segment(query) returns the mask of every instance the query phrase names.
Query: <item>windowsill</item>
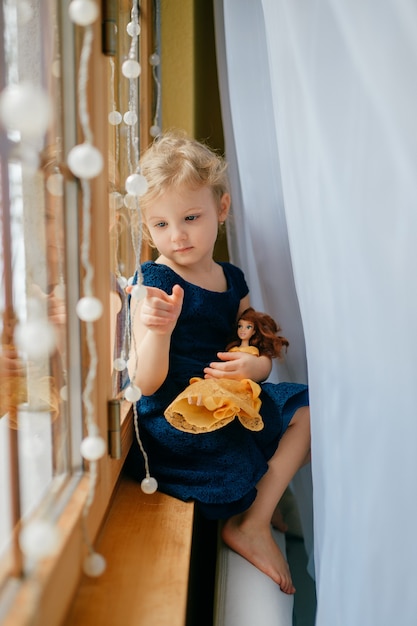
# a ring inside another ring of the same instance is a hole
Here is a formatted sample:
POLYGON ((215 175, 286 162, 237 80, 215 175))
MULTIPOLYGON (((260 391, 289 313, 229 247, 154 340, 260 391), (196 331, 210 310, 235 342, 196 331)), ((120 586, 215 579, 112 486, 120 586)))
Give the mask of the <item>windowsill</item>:
MULTIPOLYGON (((1 590, 0 617, 2 626, 38 626, 60 624, 64 618, 80 580, 82 562, 88 552, 84 541, 81 521, 89 487, 89 477, 87 473, 73 476, 67 487, 67 501, 59 518, 57 524, 61 534, 61 543, 55 555, 40 562, 34 570, 23 578, 7 577, 1 590)), ((131 418, 131 403, 121 402, 121 424, 122 458, 117 460, 104 459, 100 462, 99 479, 96 490, 95 505, 91 510, 87 524, 89 537, 94 541, 103 520, 125 459, 133 439, 133 422, 131 418)), ((0 574, 6 576, 11 567, 11 554, 6 553, 2 556, 0 574)))
POLYGON ((184 626, 186 618, 189 575, 194 512, 193 504, 180 501, 159 492, 149 495, 144 495, 137 482, 123 476, 117 488, 107 517, 96 543, 96 550, 106 558, 107 568, 100 578, 83 577, 64 626, 90 626, 93 622, 103 626, 112 626, 116 624, 134 624, 138 626, 153 624, 160 626, 184 626))

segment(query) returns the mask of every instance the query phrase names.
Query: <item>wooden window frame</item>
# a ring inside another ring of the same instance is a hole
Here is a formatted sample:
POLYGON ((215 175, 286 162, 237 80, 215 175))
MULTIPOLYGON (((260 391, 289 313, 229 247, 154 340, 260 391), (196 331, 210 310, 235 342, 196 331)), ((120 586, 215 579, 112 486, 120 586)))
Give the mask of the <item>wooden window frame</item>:
MULTIPOLYGON (((7 579, 1 590, 0 616, 2 626, 30 626, 62 623, 70 605, 82 574, 82 564, 87 552, 83 534, 82 520, 89 487, 89 476, 87 472, 75 473, 68 481, 65 490, 66 503, 57 522, 61 535, 61 542, 56 554, 43 560, 28 574, 23 577, 6 577, 13 561, 13 552, 6 553, 0 562, 0 580, 7 579)), ((108 208, 108 168, 106 163, 103 173, 91 182, 91 261, 95 269, 94 282, 94 295, 104 303, 109 302, 110 282, 110 252, 108 208)), ((121 459, 114 459, 107 455, 99 461, 98 481, 95 496, 86 520, 86 526, 89 537, 94 541, 106 514, 122 468, 134 436, 131 403, 121 401, 121 432, 122 454, 121 459)), ((90 110, 95 112, 90 118, 95 145, 103 155, 108 154, 107 130, 108 126, 108 103, 103 94, 107 94, 110 77, 108 59, 102 52, 102 30, 101 19, 93 24, 94 39, 89 72, 88 97, 90 110)), ((112 397, 112 383, 109 368, 110 358, 110 322, 109 307, 105 305, 103 315, 95 324, 95 337, 98 355, 97 375, 92 399, 101 435, 107 437, 108 402, 112 397)), ((143 63, 141 79, 140 133, 142 145, 149 141, 148 132, 152 120, 151 105, 152 74, 148 63, 143 63)), ((142 27, 140 42, 140 53, 142 58, 147 60, 152 51, 152 29, 142 27)), ((141 20, 147 20, 152 14, 152 0, 141 0, 141 20)), ((16 537, 20 528, 16 528, 14 532, 16 537)))

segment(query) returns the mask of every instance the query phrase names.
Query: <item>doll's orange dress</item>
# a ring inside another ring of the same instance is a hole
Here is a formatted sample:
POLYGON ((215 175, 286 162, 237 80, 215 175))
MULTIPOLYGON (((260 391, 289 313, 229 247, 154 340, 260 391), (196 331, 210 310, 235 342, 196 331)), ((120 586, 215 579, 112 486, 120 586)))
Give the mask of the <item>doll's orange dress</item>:
MULTIPOLYGON (((198 377, 193 377, 184 391, 178 395, 165 411, 165 417, 171 425, 180 430, 191 433, 205 433, 224 427, 236 417, 248 430, 259 431, 264 427, 263 421, 259 411, 261 404, 259 397, 261 388, 257 383, 249 379, 236 380, 226 379, 205 379, 198 377)), ((237 346, 229 350, 245 352, 259 356, 259 350, 254 346, 241 347, 237 346)))

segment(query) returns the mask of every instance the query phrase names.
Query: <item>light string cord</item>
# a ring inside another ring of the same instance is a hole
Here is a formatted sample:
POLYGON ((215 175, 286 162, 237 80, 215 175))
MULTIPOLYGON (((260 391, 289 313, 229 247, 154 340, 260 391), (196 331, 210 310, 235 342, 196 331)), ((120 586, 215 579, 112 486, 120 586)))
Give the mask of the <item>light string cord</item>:
MULTIPOLYGON (((137 236, 137 218, 139 207, 137 195, 137 181, 130 181, 130 188, 128 182, 129 178, 135 178, 134 174, 137 170, 139 159, 139 138, 137 130, 138 124, 138 89, 137 82, 141 69, 138 59, 138 36, 140 32, 138 4, 134 1, 130 13, 131 20, 126 29, 128 34, 131 38, 127 57, 122 66, 122 74, 128 81, 128 109, 122 118, 127 126, 126 139, 126 161, 128 176, 125 185, 127 192, 122 203, 129 209, 130 221, 130 236, 132 240, 137 236)), ((126 367, 126 356, 130 342, 130 324, 125 322, 121 346, 120 356, 114 360, 113 365, 116 371, 122 372, 126 367)), ((128 285, 133 283, 133 277, 128 280, 122 276, 118 261, 118 242, 116 242, 115 258, 116 270, 116 277, 120 287, 124 290, 128 285)), ((129 320, 129 303, 128 298, 123 298, 124 319, 129 320)), ((114 114, 115 109, 114 96, 113 97, 113 114, 110 122, 115 124, 119 122, 119 116, 114 114)), ((134 242, 133 247, 135 254, 135 270, 137 266, 138 253, 134 242)), ((137 388, 130 401, 140 392, 137 388)))
POLYGON ((79 96, 78 101, 78 108, 79 118, 83 133, 86 141, 92 144, 93 136, 90 124, 90 118, 88 108, 87 94, 88 68, 92 50, 93 32, 92 26, 85 26, 84 36, 80 56, 78 79, 78 92, 79 96))
POLYGON ((153 124, 150 129, 150 135, 155 138, 159 136, 161 132, 161 84, 159 75, 160 71, 160 3, 155 1, 154 8, 154 22, 153 27, 155 45, 154 47, 154 51, 149 60, 152 67, 152 73, 156 95, 154 109, 153 124))
MULTIPOLYGON (((80 249, 81 255, 81 266, 84 272, 82 281, 83 295, 77 306, 77 312, 79 316, 85 323, 85 331, 88 360, 88 366, 82 396, 84 411, 84 418, 87 434, 81 445, 81 452, 83 456, 89 463, 89 476, 88 491, 82 513, 82 533, 89 555, 84 563, 84 572, 92 576, 96 576, 101 574, 105 567, 105 561, 103 557, 95 552, 87 528, 87 520, 95 495, 98 478, 98 460, 105 452, 106 444, 99 436, 99 428, 95 419, 92 395, 97 373, 97 365, 98 361, 93 322, 101 316, 102 304, 93 297, 94 268, 90 258, 90 239, 92 219, 91 214, 91 189, 89 179, 99 173, 101 167, 99 162, 95 172, 85 172, 81 161, 79 177, 81 186, 82 204, 82 239, 80 249), (78 307, 83 301, 87 309, 87 313, 78 307), (100 310, 91 314, 91 305, 100 310)), ((93 138, 88 107, 87 89, 88 79, 88 68, 92 52, 93 36, 93 27, 89 24, 85 26, 80 57, 78 76, 78 113, 81 127, 83 132, 85 144, 92 144, 93 138)))
POLYGON ((155 109, 154 113, 153 124, 155 128, 154 132, 157 132, 156 129, 160 130, 159 125, 160 110, 161 102, 161 86, 160 81, 158 75, 158 65, 153 63, 152 68, 152 73, 154 81, 156 88, 156 98, 155 109))
MULTIPOLYGON (((133 165, 131 162, 131 172, 136 170, 138 166, 139 158, 139 139, 137 131, 138 123, 136 120, 136 123, 131 125, 130 130, 130 141, 132 146, 133 158, 133 165)), ((133 111, 137 110, 138 95, 136 80, 130 77, 129 81, 130 85, 129 85, 131 109, 133 111)))
MULTIPOLYGON (((82 197, 82 231, 83 235, 81 245, 81 263, 84 270, 83 287, 83 291, 86 296, 93 296, 92 283, 94 276, 94 269, 90 259, 90 243, 91 221, 91 191, 89 183, 85 179, 81 179, 82 197)), ((84 388, 82 396, 85 410, 85 419, 88 432, 94 435, 98 433, 90 431, 97 429, 94 417, 94 406, 91 398, 97 371, 97 354, 93 322, 87 320, 86 325, 86 336, 87 350, 89 357, 89 365, 84 388)))
MULTIPOLYGON (((146 180, 140 175, 139 160, 140 151, 139 140, 139 134, 137 130, 138 91, 136 80, 140 72, 140 64, 135 72, 128 72, 124 74, 129 80, 129 110, 132 122, 129 134, 130 139, 127 143, 127 152, 130 175, 126 181, 126 191, 135 197, 130 207, 132 245, 135 255, 135 270, 137 277, 137 283, 131 291, 131 297, 130 318, 127 324, 128 335, 134 354, 134 365, 130 384, 125 391, 125 398, 133 403, 134 425, 136 438, 144 461, 145 469, 145 477, 142 481, 141 487, 144 492, 150 494, 155 492, 157 488, 157 481, 150 476, 149 459, 140 436, 139 423, 139 417, 137 403, 141 395, 140 389, 134 384, 138 367, 138 359, 135 334, 131 332, 131 325, 134 321, 139 302, 146 291, 142 283, 141 262, 142 232, 142 226, 139 197, 147 186, 146 180)), ((138 9, 136 0, 132 1, 131 22, 128 26, 128 32, 132 38, 129 53, 129 59, 134 62, 138 54, 138 47, 137 42, 140 29, 138 18, 138 9)))
MULTIPOLYGON (((139 23, 139 15, 137 1, 133 0, 132 2, 131 19, 136 28, 131 38, 131 42, 128 56, 131 59, 136 59, 138 55, 138 38, 140 30, 139 23)), ((139 160, 139 140, 137 132, 138 123, 136 118, 136 123, 131 125, 130 130, 130 139, 133 151, 133 155, 134 161, 133 166, 130 161, 131 172, 137 167, 139 160)), ((130 76, 129 81, 129 109, 136 114, 138 109, 138 95, 136 78, 130 76)))
MULTIPOLYGON (((87 296, 93 296, 92 283, 94 276, 94 270, 90 260, 91 202, 91 191, 89 182, 81 177, 80 181, 82 192, 82 226, 81 263, 84 270, 83 287, 83 293, 87 296)), ((88 64, 91 54, 93 35, 92 27, 88 26, 85 30, 83 43, 80 58, 78 87, 79 91, 79 117, 85 138, 91 143, 93 139, 87 103, 88 64)), ((85 420, 88 434, 95 435, 97 430, 94 417, 94 407, 91 397, 97 370, 97 353, 92 322, 86 322, 86 336, 89 364, 82 397, 85 413, 85 420)), ((94 552, 87 528, 86 521, 95 496, 98 474, 97 460, 91 460, 89 464, 89 485, 87 497, 83 509, 83 522, 82 527, 84 539, 90 553, 94 552)))
MULTIPOLYGON (((111 74, 111 86, 110 84, 111 92, 111 96, 113 112, 117 111, 116 107, 115 94, 115 85, 114 87, 115 79, 115 65, 113 57, 109 57, 110 68, 111 74)), ((116 145, 115 156, 115 168, 119 162, 120 148, 119 124, 115 124, 115 141, 116 145)))
POLYGON ((132 0, 131 21, 127 29, 131 39, 125 70, 122 69, 124 75, 129 81, 128 121, 129 125, 127 147, 127 157, 129 172, 132 173, 137 164, 139 155, 138 140, 136 136, 137 116, 137 93, 136 80, 140 73, 140 66, 136 60, 138 55, 137 51, 138 47, 137 43, 140 30, 138 9, 136 0, 132 0))

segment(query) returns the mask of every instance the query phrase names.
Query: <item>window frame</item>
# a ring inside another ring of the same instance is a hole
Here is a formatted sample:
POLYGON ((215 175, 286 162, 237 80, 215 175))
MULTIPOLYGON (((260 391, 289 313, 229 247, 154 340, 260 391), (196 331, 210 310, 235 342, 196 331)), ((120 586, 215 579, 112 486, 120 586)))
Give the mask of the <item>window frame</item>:
MULTIPOLYGON (((57 519, 57 525, 61 533, 60 545, 55 554, 39 562, 30 573, 20 577, 10 568, 16 560, 13 547, 0 559, 0 616, 3 626, 33 626, 37 624, 57 624, 62 622, 74 595, 82 574, 82 564, 87 552, 83 534, 83 515, 89 487, 89 473, 79 466, 79 452, 73 447, 72 458, 75 469, 60 494, 61 511, 57 519)), ((85 522, 88 535, 92 542, 96 538, 107 512, 125 460, 134 438, 132 408, 129 402, 121 400, 121 458, 115 459, 108 454, 98 461, 98 480, 94 499, 85 522)), ((104 303, 109 302, 110 286, 110 256, 109 215, 103 220, 103 207, 108 207, 108 190, 103 181, 109 180, 107 159, 102 174, 91 182, 91 261, 95 270, 93 284, 95 296, 104 303)), ((94 112, 90 120, 95 145, 103 155, 108 154, 108 100, 101 95, 107 93, 110 77, 108 58, 102 53, 102 24, 99 18, 92 26, 94 35, 89 71, 88 98, 90 110, 94 112)), ((97 372, 92 400, 100 433, 107 439, 108 427, 108 403, 112 398, 112 379, 108 364, 111 358, 109 306, 104 306, 103 314, 94 327, 98 358, 97 372)), ((81 395, 83 390, 81 372, 87 356, 84 352, 83 329, 75 315, 69 315, 68 344, 71 369, 69 373, 71 390, 72 437, 79 442, 83 436, 81 395)), ((140 146, 148 144, 152 101, 152 75, 148 63, 143 63, 140 87, 140 146)), ((74 145, 74 129, 77 124, 76 113, 73 91, 75 66, 64 67, 63 90, 66 101, 64 145, 70 148, 74 145)), ((152 52, 152 0, 142 0, 140 4, 141 22, 140 57, 147 60, 152 52)), ((79 32, 69 24, 65 9, 61 8, 62 42, 66 58, 70 58, 79 32)), ((74 235, 67 242, 67 256, 68 268, 74 267, 73 259, 79 256, 78 237, 74 235)), ((77 214, 70 210, 66 210, 66 231, 73 234, 78 228, 77 214)), ((79 193, 75 181, 71 180, 66 185, 71 205, 79 204, 79 193)), ((79 296, 76 292, 78 278, 69 282, 69 302, 76 302, 79 296)), ((19 524, 14 531, 14 543, 17 543, 19 524)), ((150 254, 144 250, 144 258, 150 254)))

